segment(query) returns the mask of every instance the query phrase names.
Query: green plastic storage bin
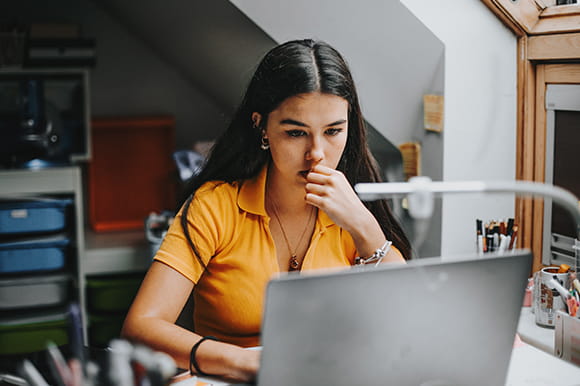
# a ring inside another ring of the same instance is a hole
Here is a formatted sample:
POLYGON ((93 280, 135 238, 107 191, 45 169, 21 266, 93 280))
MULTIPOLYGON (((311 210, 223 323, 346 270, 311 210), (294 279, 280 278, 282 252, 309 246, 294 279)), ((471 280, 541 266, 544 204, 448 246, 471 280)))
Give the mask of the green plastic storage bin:
POLYGON ((112 315, 93 315, 89 315, 88 334, 90 345, 94 347, 107 347, 109 343, 112 339, 116 339, 120 337, 120 334, 124 320, 126 314, 112 315))
POLYGON ((68 344, 67 323, 66 313, 61 311, 49 313, 40 312, 26 314, 25 316, 13 316, 0 318, 0 355, 6 355, 30 353, 46 349, 47 342, 51 341, 58 346, 68 344))
POLYGON ((143 273, 138 275, 104 276, 92 277, 88 278, 86 283, 88 308, 90 312, 127 312, 135 296, 144 277, 143 273))

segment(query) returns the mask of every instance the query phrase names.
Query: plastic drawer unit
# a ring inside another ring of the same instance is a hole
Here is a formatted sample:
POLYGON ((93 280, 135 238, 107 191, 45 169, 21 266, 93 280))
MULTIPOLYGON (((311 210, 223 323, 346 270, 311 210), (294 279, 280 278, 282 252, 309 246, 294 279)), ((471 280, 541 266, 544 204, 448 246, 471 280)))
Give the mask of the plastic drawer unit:
POLYGON ((128 275, 106 276, 93 277, 87 278, 86 284, 87 292, 87 299, 89 311, 94 312, 106 313, 117 312, 127 312, 139 288, 144 276, 143 274, 137 274, 133 275, 129 274, 128 275))
POLYGON ((38 199, 20 200, 16 201, 8 200, 4 200, 0 201, 0 235, 5 235, 26 234, 55 232, 63 230, 67 224, 67 208, 72 205, 72 199, 52 199, 36 198, 38 199))
POLYGON ((64 274, 60 275, 32 276, 0 279, 0 311, 32 307, 43 307, 60 305, 66 303, 70 280, 69 275, 64 274))
POLYGON ((88 319, 88 333, 90 344, 91 346, 100 347, 107 347, 111 340, 120 338, 120 334, 126 313, 120 314, 90 315, 88 319))
POLYGON ((7 317, 0 317, 0 355, 7 355, 28 353, 41 351, 46 349, 47 342, 52 342, 59 346, 68 343, 67 324, 67 317, 64 311, 56 310, 48 312, 28 312, 20 314, 16 313, 7 317))
POLYGON ((53 271, 63 269, 67 259, 69 240, 63 236, 49 238, 20 240, 7 242, 0 242, 0 273, 19 273, 39 271, 53 271))

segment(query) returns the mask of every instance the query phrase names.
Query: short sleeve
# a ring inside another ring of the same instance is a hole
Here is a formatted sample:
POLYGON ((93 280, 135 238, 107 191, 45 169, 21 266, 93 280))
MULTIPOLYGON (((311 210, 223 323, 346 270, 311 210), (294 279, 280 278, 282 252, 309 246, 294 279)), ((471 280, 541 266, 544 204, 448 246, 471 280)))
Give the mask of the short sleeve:
POLYGON ((214 184, 205 184, 196 192, 186 214, 183 207, 177 214, 164 239, 154 259, 168 265, 182 274, 196 284, 203 273, 210 260, 219 250, 224 238, 225 229, 228 224, 227 217, 227 211, 236 210, 231 206, 235 204, 235 197, 231 197, 225 189, 221 189, 214 184), (199 258, 195 254, 189 243, 183 230, 181 222, 183 215, 187 216, 187 227, 191 239, 199 254, 199 258), (200 257, 204 264, 199 261, 200 257))

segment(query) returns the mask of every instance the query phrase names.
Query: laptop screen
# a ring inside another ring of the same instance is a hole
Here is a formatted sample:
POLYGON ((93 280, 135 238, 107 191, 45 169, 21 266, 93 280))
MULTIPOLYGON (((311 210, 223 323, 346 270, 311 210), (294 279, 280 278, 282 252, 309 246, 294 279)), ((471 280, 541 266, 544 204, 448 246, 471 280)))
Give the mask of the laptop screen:
POLYGON ((532 258, 530 251, 512 251, 509 255, 469 256, 451 259, 431 258, 410 261, 407 265, 382 265, 376 268, 354 268, 350 270, 303 275, 291 274, 271 281, 268 285, 262 331, 262 353, 258 385, 386 385, 496 385, 504 384, 532 258))

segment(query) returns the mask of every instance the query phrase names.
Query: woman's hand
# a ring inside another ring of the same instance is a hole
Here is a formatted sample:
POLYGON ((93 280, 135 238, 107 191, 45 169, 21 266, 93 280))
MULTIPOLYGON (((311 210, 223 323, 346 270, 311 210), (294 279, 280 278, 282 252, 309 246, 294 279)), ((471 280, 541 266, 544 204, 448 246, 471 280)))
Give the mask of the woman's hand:
POLYGON ((243 355, 240 356, 240 362, 239 368, 242 369, 237 381, 250 382, 255 382, 256 378, 258 372, 260 361, 261 350, 252 350, 244 349, 243 355))
MULTIPOLYGON (((315 165, 307 175, 306 194, 306 202, 322 210, 339 226, 348 231, 355 243, 359 256, 367 257, 373 254, 377 248, 381 247, 385 242, 385 236, 377 220, 361 201, 342 172, 320 165, 315 165)), ((392 247, 383 260, 385 262, 405 262, 399 251, 392 247)))
POLYGON ((356 229, 369 223, 377 223, 373 215, 364 205, 358 197, 342 172, 322 165, 317 165, 307 174, 306 195, 306 202, 324 211, 337 225, 350 232, 356 231, 356 229))
POLYGON ((205 341, 198 349, 199 357, 198 364, 205 373, 211 374, 224 380, 230 382, 244 382, 246 383, 255 381, 259 367, 261 350, 247 349, 225 343, 213 341, 205 341))

